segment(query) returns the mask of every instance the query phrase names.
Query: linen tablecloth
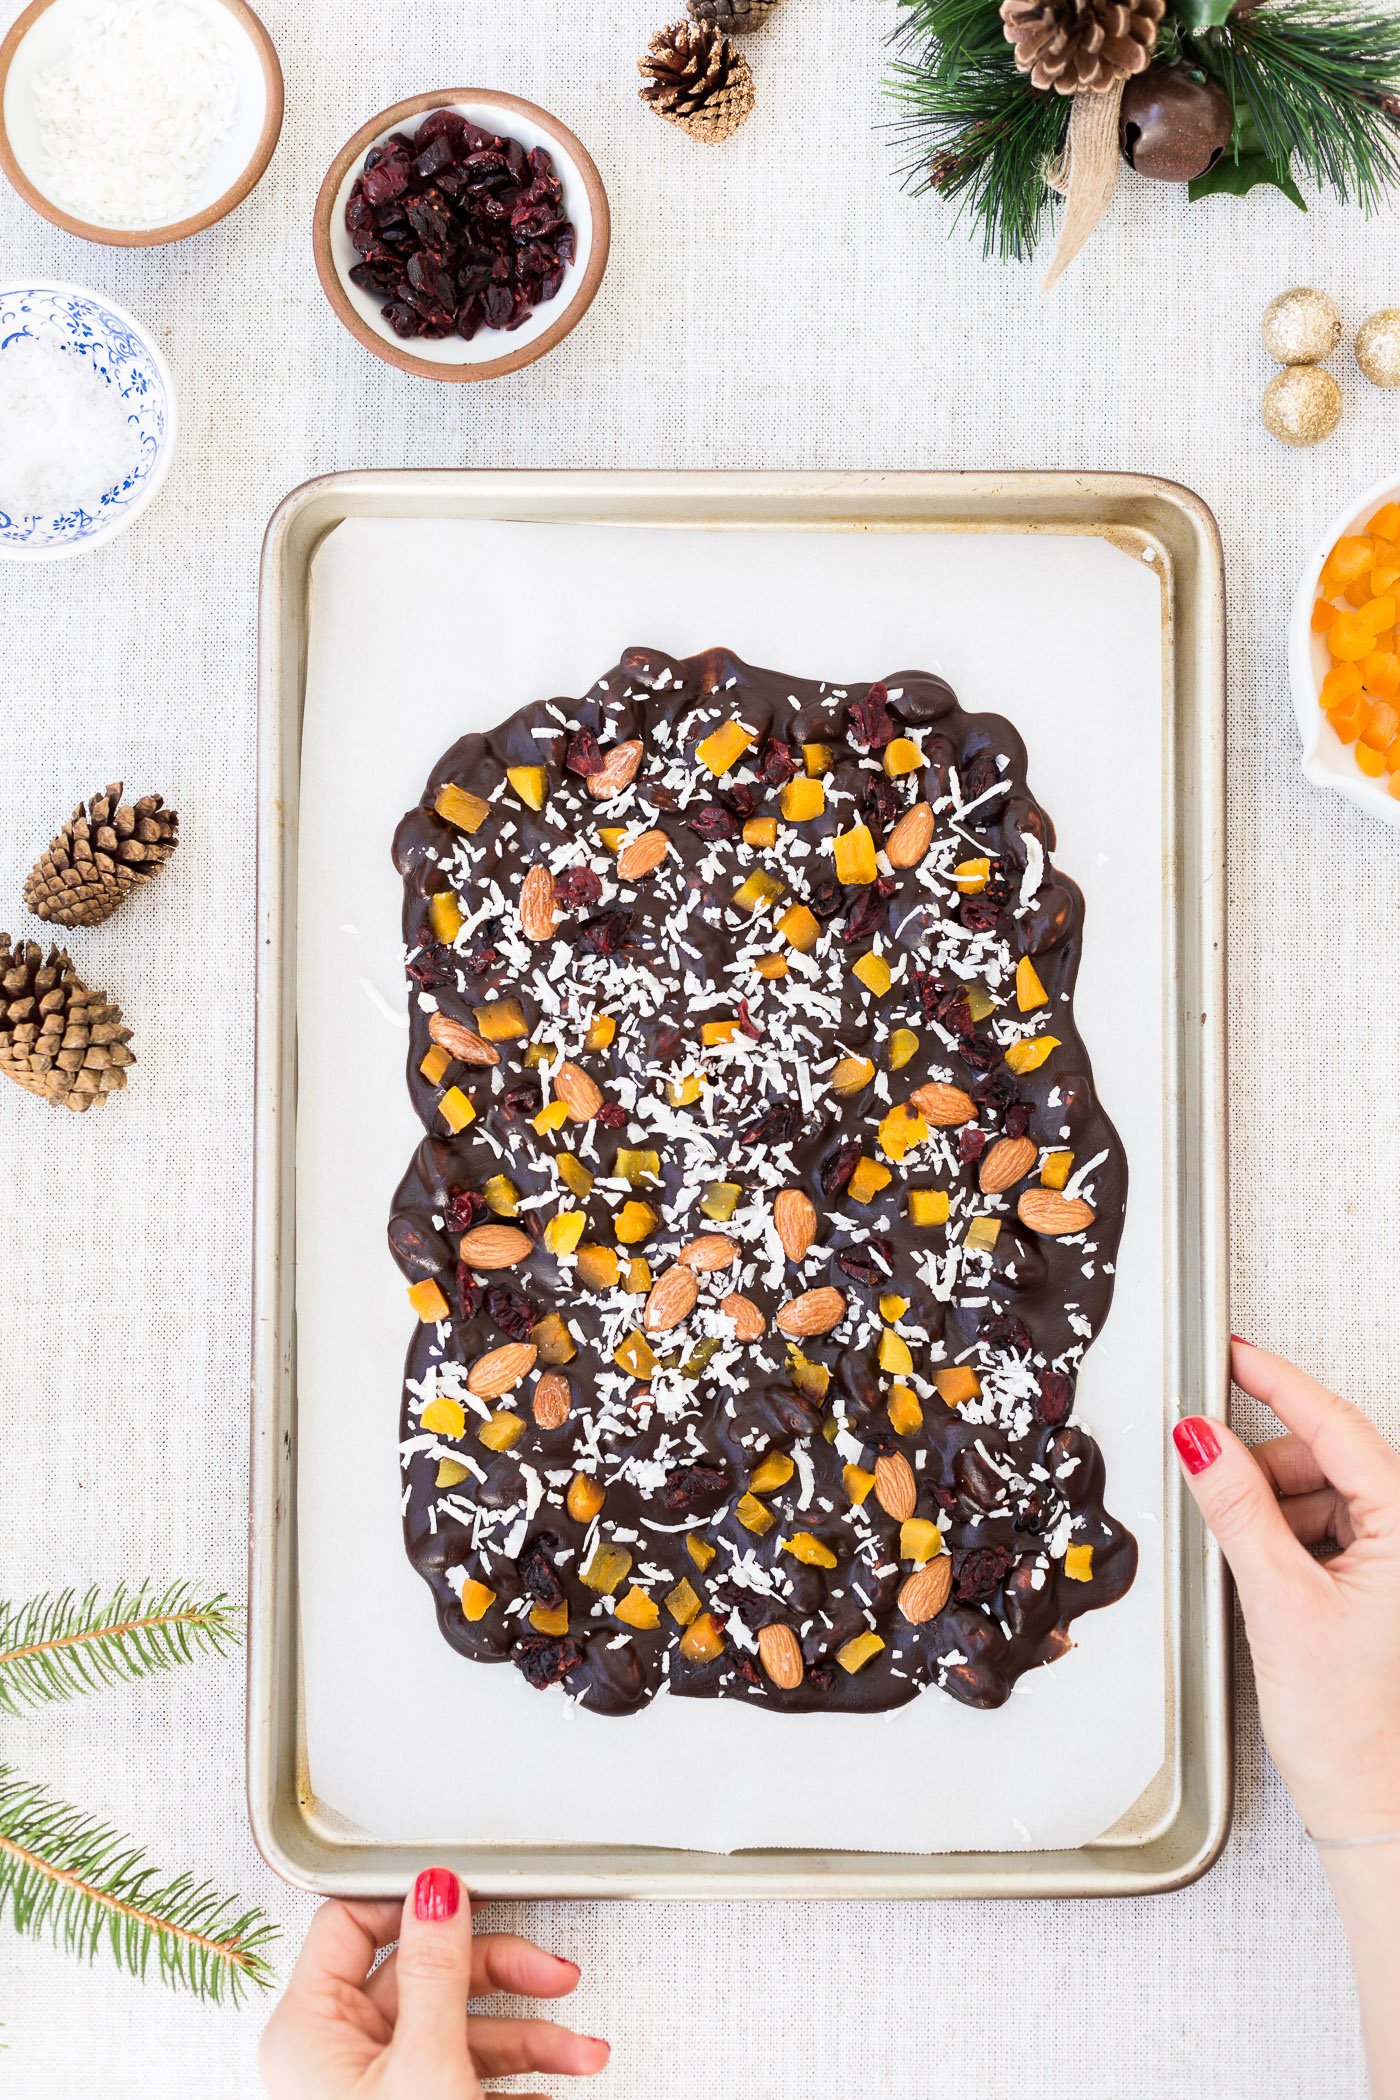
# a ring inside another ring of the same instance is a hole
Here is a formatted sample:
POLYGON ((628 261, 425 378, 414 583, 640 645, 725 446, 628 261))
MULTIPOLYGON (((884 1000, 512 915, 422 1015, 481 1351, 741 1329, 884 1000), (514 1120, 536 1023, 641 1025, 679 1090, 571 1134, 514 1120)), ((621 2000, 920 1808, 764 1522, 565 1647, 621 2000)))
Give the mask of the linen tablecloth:
MULTIPOLYGON (((901 196, 882 123, 888 0, 789 0, 751 49, 759 108, 724 148, 708 152, 643 111, 633 68, 666 0, 578 7, 542 0, 265 0, 288 80, 287 126, 266 180, 234 219, 175 249, 121 252, 77 243, 0 194, 0 280, 65 279, 110 292, 155 330, 173 368, 184 422, 178 463, 158 506, 115 544, 71 563, 0 571, 0 925, 31 934, 18 894, 30 860, 75 800, 111 777, 163 792, 183 813, 183 846, 171 872, 73 953, 127 1008, 140 1061, 124 1101, 74 1120, 9 1089, 0 1101, 0 1561, 8 1594, 150 1571, 187 1574, 240 1595, 244 1584, 252 1013, 256 555, 266 518, 284 491, 314 473, 369 465, 1139 469, 1188 482, 1213 505, 1225 535, 1230 597, 1229 785, 1234 1326, 1301 1359, 1400 1431, 1388 1367, 1400 1227, 1394 1195, 1400 1019, 1400 837, 1301 781, 1284 671, 1284 625, 1296 571, 1311 540, 1349 492, 1400 466, 1400 397, 1371 390, 1343 351, 1344 427, 1315 451, 1286 453, 1259 428, 1259 312, 1274 292, 1303 281, 1331 288, 1350 328, 1400 295, 1395 227, 1318 201, 1304 217, 1273 194, 1188 207, 1182 192, 1129 180, 1090 251, 1048 299, 1033 268, 985 264, 939 204, 901 196), (410 380, 369 357, 333 320, 310 264, 310 206, 330 156, 362 119, 406 93, 458 84, 501 86, 542 102, 575 127, 597 157, 614 207, 614 258, 593 314, 549 360, 506 381, 466 389, 410 380)), ((599 2100, 934 2093, 1040 2100, 1264 2100, 1365 2090, 1345 1952, 1314 1857, 1262 1749, 1246 1662, 1240 1674, 1238 1821, 1223 1863, 1189 1893, 1125 1905, 531 1906, 516 1922, 583 1963, 573 2021, 616 2045, 599 2100)), ((285 1925, 284 1972, 313 1907, 261 1866, 244 1822, 241 1669, 229 1660, 0 1727, 0 1754, 149 1841, 153 1856, 260 1899, 285 1925)), ((0 2092, 17 2100, 252 2100, 263 2003, 218 2012, 0 1929, 0 2092)))

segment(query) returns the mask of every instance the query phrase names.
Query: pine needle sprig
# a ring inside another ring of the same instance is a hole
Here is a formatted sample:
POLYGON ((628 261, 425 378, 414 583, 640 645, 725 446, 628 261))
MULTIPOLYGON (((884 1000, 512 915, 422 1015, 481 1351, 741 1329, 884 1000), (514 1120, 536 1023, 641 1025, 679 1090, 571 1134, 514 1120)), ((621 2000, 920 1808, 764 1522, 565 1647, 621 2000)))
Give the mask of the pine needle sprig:
POLYGON ((165 1879, 146 1863, 142 1850, 109 1826, 50 1796, 41 1786, 0 1765, 0 1915, 8 1907, 13 1928, 34 1937, 46 1935, 65 1952, 88 1959, 105 1943, 121 1968, 144 1977, 153 1959, 164 1982, 185 1987, 207 2002, 239 2001, 247 1987, 269 1988, 274 1974, 260 1951, 279 1934, 276 1924, 257 1907, 245 1908, 185 1872, 165 1879))
POLYGON ((1387 8, 1343 9, 1333 0, 1290 0, 1290 5, 1266 4, 1234 14, 1223 29, 1205 32, 1198 40, 1238 110, 1248 109, 1268 158, 1283 167, 1294 159, 1313 182, 1371 210, 1381 202, 1386 186, 1400 182, 1400 14, 1387 8))
POLYGON ((80 1597, 73 1589, 15 1606, 0 1601, 0 1711, 12 1715, 50 1701, 65 1700, 118 1681, 132 1681, 208 1654, 222 1655, 241 1640, 242 1614, 222 1593, 210 1597, 188 1582, 173 1582, 161 1590, 144 1581, 134 1587, 121 1584, 110 1594, 91 1587, 80 1597))

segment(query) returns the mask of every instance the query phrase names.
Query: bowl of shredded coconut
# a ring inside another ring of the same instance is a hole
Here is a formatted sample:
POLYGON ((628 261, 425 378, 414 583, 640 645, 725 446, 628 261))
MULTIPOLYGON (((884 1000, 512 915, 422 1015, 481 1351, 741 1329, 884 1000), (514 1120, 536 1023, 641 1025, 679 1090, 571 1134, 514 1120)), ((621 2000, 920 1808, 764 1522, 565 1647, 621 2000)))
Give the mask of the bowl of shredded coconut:
POLYGON ((283 116, 283 79, 268 31, 244 0, 32 0, 0 46, 0 167, 33 209, 72 234, 107 245, 156 245, 197 233, 231 212, 254 188, 271 160, 283 116))
POLYGON ((104 297, 71 285, 0 288, 0 559, 33 560, 66 556, 97 546, 126 528, 154 498, 170 467, 176 436, 176 409, 170 374, 157 349, 133 318, 104 297))

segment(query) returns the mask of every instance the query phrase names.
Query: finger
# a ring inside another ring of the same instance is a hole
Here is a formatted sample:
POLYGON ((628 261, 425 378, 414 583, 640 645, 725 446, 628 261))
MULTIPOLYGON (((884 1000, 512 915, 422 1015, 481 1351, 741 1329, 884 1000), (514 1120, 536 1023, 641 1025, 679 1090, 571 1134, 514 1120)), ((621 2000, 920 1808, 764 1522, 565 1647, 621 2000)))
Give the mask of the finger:
POLYGON ((1284 1498, 1279 1505, 1293 1535, 1306 1547, 1333 1542, 1344 1549, 1353 1542, 1354 1534, 1349 1518, 1348 1505, 1335 1489, 1325 1486, 1305 1494, 1284 1498))
POLYGON ((582 2036, 548 2021, 529 2019, 472 2018, 468 2037, 471 2054, 481 2077, 499 2078, 537 2071, 570 2075, 594 2075, 606 2068, 611 2047, 601 2039, 582 2036))
POLYGON ((1245 1446, 1221 1423, 1191 1416, 1174 1426, 1173 1437, 1191 1492, 1228 1561, 1248 1624, 1279 1604, 1280 1596, 1297 1591, 1320 1573, 1293 1536, 1267 1478, 1245 1446))
POLYGON ((1348 1498, 1375 1502, 1378 1474, 1383 1481, 1400 1475, 1400 1462, 1376 1429, 1360 1411, 1283 1358, 1236 1339, 1231 1352, 1232 1375, 1245 1391, 1264 1402, 1309 1446, 1325 1477, 1348 1498))
POLYGON ((327 1902, 316 1912, 289 1980, 287 1996, 330 1983, 344 1983, 362 1987, 379 1949, 397 1936, 400 1919, 400 1904, 392 1902, 327 1902))
MULTIPOLYGON (((469 1995, 475 1998, 503 1991, 520 1997, 559 1998, 576 1990, 581 1975, 578 1966, 514 1935, 489 1935, 473 1939, 469 1995)), ((392 1954, 376 1969, 365 1988, 372 2001, 392 2024, 397 2015, 397 1957, 392 1954)), ((399 1906, 394 1906, 396 1923, 399 1906)))
POLYGON ((1265 1473, 1277 1495, 1284 1497, 1306 1494, 1329 1485, 1313 1452, 1301 1438, 1290 1434, 1251 1446, 1252 1455, 1265 1473))
POLYGON ((437 2081, 446 2086, 455 2075, 467 2090, 470 2073, 465 2012, 470 1989, 472 1960, 472 1924, 470 1907, 458 1878, 449 1868, 433 1867, 421 1872, 403 1906, 395 1965, 398 2009, 391 2052, 408 2088, 437 2081))

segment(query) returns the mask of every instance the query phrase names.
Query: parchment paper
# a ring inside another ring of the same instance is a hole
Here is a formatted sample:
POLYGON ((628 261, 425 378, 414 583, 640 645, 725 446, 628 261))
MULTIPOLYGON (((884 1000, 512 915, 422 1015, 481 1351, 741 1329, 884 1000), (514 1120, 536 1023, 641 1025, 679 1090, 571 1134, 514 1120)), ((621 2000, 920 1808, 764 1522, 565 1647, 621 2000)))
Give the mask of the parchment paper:
POLYGON ((1162 1527, 1166 1400, 1163 1381, 1162 734, 1159 578, 1147 562, 1095 539, 1031 535, 681 532, 636 528, 356 519, 331 533, 314 561, 300 819, 298 1257, 300 1595, 310 1784, 321 1802, 381 1840, 664 1844, 723 1851, 751 1845, 918 1851, 1036 1848, 1085 1843, 1123 1815, 1161 1767, 1165 1745, 1162 1527), (721 1702, 661 1698, 640 1716, 607 1719, 530 1689, 513 1668, 470 1665, 441 1641, 428 1595, 401 1548, 397 1440, 401 1376, 411 1317, 384 1239, 390 1197, 422 1133, 403 1086, 406 1021, 392 833, 443 748, 541 694, 581 693, 634 642, 682 654, 723 643, 755 663, 840 682, 922 667, 948 676, 967 707, 1005 712, 1027 740, 1032 788, 1057 823, 1057 860, 1085 889, 1089 909, 1077 1009, 1103 1098, 1125 1141, 1133 1174, 1113 1312, 1083 1367, 1078 1406, 1106 1453, 1109 1507, 1138 1534, 1142 1568, 1126 1601, 1076 1622, 1074 1653, 1024 1679, 1000 1712, 974 1713, 934 1690, 890 1716, 780 1716, 721 1702))

